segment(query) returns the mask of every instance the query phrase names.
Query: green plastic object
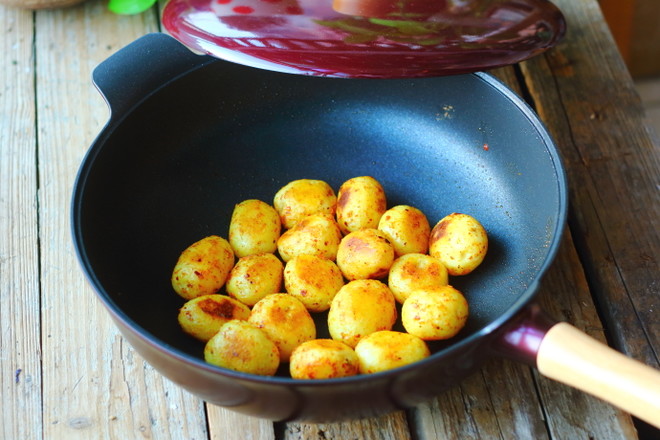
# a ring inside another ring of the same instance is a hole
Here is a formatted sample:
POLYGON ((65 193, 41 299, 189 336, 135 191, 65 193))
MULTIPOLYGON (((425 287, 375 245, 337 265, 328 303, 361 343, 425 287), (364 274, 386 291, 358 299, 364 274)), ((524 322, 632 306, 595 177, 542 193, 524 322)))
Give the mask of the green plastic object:
POLYGON ((141 13, 152 7, 157 0, 110 0, 108 5, 108 9, 112 12, 117 14, 126 15, 132 15, 141 13))

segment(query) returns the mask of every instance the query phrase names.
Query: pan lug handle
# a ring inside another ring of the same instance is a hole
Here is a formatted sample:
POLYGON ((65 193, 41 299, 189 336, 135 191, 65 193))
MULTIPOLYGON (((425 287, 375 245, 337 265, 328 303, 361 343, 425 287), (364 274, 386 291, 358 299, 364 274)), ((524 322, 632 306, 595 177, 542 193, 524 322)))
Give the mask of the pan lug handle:
POLYGON ((213 57, 195 54, 170 36, 162 33, 150 33, 136 40, 118 51, 96 67, 92 75, 93 82, 106 101, 111 111, 111 118, 123 115, 152 93, 184 74, 194 69, 210 63, 217 60, 213 57))
POLYGON ((493 347, 496 353, 509 359, 530 365, 536 368, 538 351, 542 341, 546 334, 557 322, 551 318, 536 304, 531 304, 522 309, 522 311, 508 323, 496 340, 493 347))

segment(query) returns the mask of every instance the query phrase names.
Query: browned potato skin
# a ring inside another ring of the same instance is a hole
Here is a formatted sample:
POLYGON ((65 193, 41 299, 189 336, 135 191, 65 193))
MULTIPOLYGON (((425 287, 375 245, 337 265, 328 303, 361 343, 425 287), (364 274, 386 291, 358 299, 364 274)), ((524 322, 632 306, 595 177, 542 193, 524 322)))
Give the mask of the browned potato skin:
POLYGON ((342 273, 333 261, 312 255, 299 255, 288 261, 284 270, 284 283, 286 291, 301 301, 310 312, 321 312, 329 309, 332 300, 338 291, 344 284, 342 273))
POLYGON ((465 326, 469 313, 468 303, 462 293, 450 285, 430 289, 418 290, 412 293, 403 304, 401 313, 402 323, 407 332, 424 340, 443 340, 453 337, 465 326))
POLYGON ((430 356, 430 350, 423 340, 413 335, 407 333, 392 331, 380 331, 368 335, 359 341, 355 349, 357 355, 359 360, 359 370, 361 374, 371 374, 396 368, 416 362, 430 356))
POLYGON ((326 379, 353 376, 357 374, 359 370, 359 363, 357 355, 353 349, 344 343, 330 339, 316 339, 314 340, 305 342, 298 346, 293 352, 290 359, 290 373, 292 378, 297 379, 326 379))
POLYGON ((226 291, 229 296, 251 307, 267 295, 280 292, 283 280, 283 274, 284 266, 280 259, 273 254, 269 253, 250 255, 239 259, 229 275, 226 284, 226 291))
POLYGON ((469 215, 460 213, 452 213, 439 221, 432 230, 429 243, 429 254, 438 259, 445 265, 450 275, 455 276, 467 275, 476 269, 482 262, 487 252, 488 246, 488 239, 486 231, 477 220, 469 215))
POLYGON ((337 194, 337 207, 336 212, 337 218, 337 222, 343 234, 345 234, 362 229, 373 228, 377 228, 381 217, 387 208, 386 196, 383 188, 377 180, 370 176, 360 176, 348 180, 342 184, 337 194))
POLYGON ((244 200, 235 206, 230 222, 228 238, 236 256, 240 258, 250 255, 264 253, 274 253, 277 249, 277 244, 281 231, 281 224, 279 215, 273 207, 262 201, 256 199, 244 200))
POLYGON ((301 179, 290 182, 279 190, 274 197, 274 206, 280 216, 282 225, 287 229, 291 228, 298 222, 309 215, 316 214, 324 214, 335 215, 337 199, 333 189, 325 182, 320 180, 306 179, 301 179))
POLYGON ((378 279, 386 277, 394 260, 394 250, 385 235, 380 231, 376 229, 362 229, 348 234, 341 241, 337 253, 337 264, 344 275, 348 280, 365 279, 378 279))
POLYGON ((219 331, 224 324, 231 320, 247 320, 251 313, 249 308, 245 305, 235 300, 224 295, 215 294, 198 297, 188 301, 181 307, 178 317, 178 321, 184 332, 202 341, 206 342, 219 331))
POLYGON ((232 248, 228 241, 218 236, 213 235, 198 241, 190 246, 182 252, 174 268, 171 279, 172 286, 179 295, 187 300, 200 296, 217 293, 225 283, 227 277, 235 262, 235 258, 232 248))
POLYGON ((294 349, 303 342, 316 338, 316 329, 314 321, 305 307, 299 300, 289 294, 280 293, 267 296, 255 304, 248 322, 263 330, 278 348, 281 362, 288 362, 294 349))
POLYGON ((409 253, 419 253, 423 254, 428 252, 429 240, 431 229, 427 218, 422 211, 414 207, 406 205, 398 205, 386 211, 381 217, 377 228, 382 231, 391 243, 397 257, 409 253))
POLYGON ((220 330, 206 343, 204 350, 204 359, 208 363, 233 370, 251 374, 271 376, 275 374, 280 363, 280 356, 275 343, 268 338, 265 332, 247 321, 232 320, 222 326, 220 330))
POLYGON ((314 214, 306 217, 284 233, 283 233, 278 241, 278 250, 281 258, 286 262, 297 255, 313 255, 332 260, 336 259, 337 250, 342 237, 341 232, 335 220, 331 215, 325 214, 314 214))
POLYGON ((410 253, 397 258, 391 266, 388 276, 388 284, 397 301, 402 304, 414 290, 433 288, 448 284, 448 274, 447 270, 439 260, 426 254, 410 253))
POLYGON ((328 315, 328 329, 332 339, 340 341, 351 347, 355 347, 360 339, 374 332, 384 330, 391 330, 397 318, 397 313, 394 296, 388 287, 383 283, 377 280, 354 280, 342 287, 333 300, 328 315))

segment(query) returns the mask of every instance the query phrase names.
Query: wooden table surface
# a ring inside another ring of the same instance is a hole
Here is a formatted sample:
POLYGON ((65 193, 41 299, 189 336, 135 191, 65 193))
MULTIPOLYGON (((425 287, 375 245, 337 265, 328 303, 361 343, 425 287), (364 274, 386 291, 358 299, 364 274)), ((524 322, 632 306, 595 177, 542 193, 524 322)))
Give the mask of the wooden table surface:
MULTIPOLYGON (((1 404, 0 438, 5 440, 48 439, 420 439, 610 439, 659 438, 657 431, 637 422, 617 408, 540 376, 536 370, 505 360, 493 359, 478 372, 435 400, 410 410, 377 418, 334 424, 274 423, 252 418, 207 404, 162 378, 125 343, 85 280, 74 255, 69 224, 69 207, 73 181, 84 153, 109 116, 106 105, 91 83, 90 73, 98 63, 143 34, 160 30, 157 8, 137 16, 116 16, 106 10, 106 1, 92 0, 68 9, 31 11, 0 6, 0 362, 1 404)), ((660 157, 658 143, 646 130, 640 100, 603 19, 596 0, 556 0, 568 19, 569 31, 563 42, 551 51, 519 65, 501 69, 496 73, 535 108, 555 139, 565 161, 570 187, 570 208, 568 226, 558 258, 544 282, 538 300, 553 317, 567 321, 630 356, 658 368, 660 347, 660 283, 658 265, 660 254, 660 157)))

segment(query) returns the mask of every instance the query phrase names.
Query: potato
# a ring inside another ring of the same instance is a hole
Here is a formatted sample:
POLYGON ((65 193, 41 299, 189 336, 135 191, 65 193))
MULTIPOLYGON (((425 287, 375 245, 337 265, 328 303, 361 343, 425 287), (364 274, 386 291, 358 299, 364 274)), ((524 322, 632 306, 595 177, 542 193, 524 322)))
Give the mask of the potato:
POLYGON ((402 307, 401 315, 403 326, 407 332, 424 340, 441 340, 453 337, 465 326, 469 313, 468 304, 462 293, 450 285, 430 289, 418 290, 414 292, 407 298, 402 307))
POLYGON ((397 313, 394 296, 388 287, 383 283, 377 280, 356 280, 348 283, 341 288, 333 300, 328 315, 328 328, 331 338, 342 342, 351 347, 355 347, 360 339, 371 333, 382 330, 391 330, 397 318, 397 313))
POLYGON ((237 258, 255 254, 266 253, 274 253, 277 249, 277 241, 281 232, 281 227, 280 218, 277 212, 273 207, 262 201, 253 199, 243 201, 235 206, 230 222, 228 238, 237 258))
POLYGON ((383 188, 377 180, 369 176, 361 176, 352 178, 343 183, 338 191, 336 215, 338 224, 343 234, 345 234, 362 229, 373 228, 377 228, 381 217, 386 210, 386 196, 383 188))
POLYGON ((333 261, 312 255, 299 255, 288 261, 284 270, 284 283, 286 291, 301 301, 310 312, 320 312, 329 309, 332 300, 337 292, 344 284, 342 273, 333 261))
POLYGON ((296 298, 288 294, 280 293, 267 296, 255 304, 250 317, 248 321, 265 332, 278 348, 281 362, 288 362, 293 350, 302 343, 316 338, 316 328, 313 320, 304 305, 296 298))
POLYGON ((340 242, 337 253, 337 264, 340 269, 346 278, 350 280, 363 279, 378 279, 386 276, 394 260, 394 250, 388 240, 382 232, 376 229, 364 229, 358 231, 352 232, 345 236, 340 242))
POLYGON ((245 305, 235 300, 224 295, 216 294, 212 294, 195 298, 186 302, 180 309, 178 316, 178 321, 184 332, 200 340, 205 342, 218 332, 222 325, 231 320, 247 320, 251 313, 249 308, 245 305))
POLYGON ((431 233, 429 245, 429 254, 438 259, 445 265, 450 275, 455 276, 465 275, 471 272, 481 264, 487 252, 488 246, 488 239, 486 231, 476 219, 466 214, 452 213, 439 221, 434 227, 431 233))
POLYGON ((363 374, 371 374, 396 368, 416 362, 430 356, 430 351, 426 343, 421 339, 413 335, 407 333, 392 331, 379 331, 366 336, 358 342, 355 351, 359 360, 359 371, 363 374))
POLYGON ((359 364, 357 355, 353 349, 342 342, 329 339, 317 339, 305 342, 298 346, 293 352, 290 359, 290 373, 292 378, 297 379, 324 379, 344 377, 356 375, 359 369, 359 364))
POLYGON ((448 284, 448 275, 447 270, 441 262, 437 259, 428 255, 416 253, 410 253, 397 258, 393 263, 390 269, 388 277, 388 284, 397 301, 402 304, 413 291, 419 289, 424 289, 442 286, 448 284))
POLYGON ((414 207, 405 205, 398 205, 386 211, 381 217, 378 225, 378 229, 383 232, 393 246, 396 257, 410 253, 421 253, 423 254, 428 252, 429 238, 431 229, 428 220, 422 211, 414 207))
POLYGON ((213 235, 205 238, 193 244, 183 251, 174 267, 171 279, 172 286, 178 295, 187 300, 200 296, 213 294, 219 291, 225 283, 227 277, 235 262, 235 257, 229 242, 221 237, 213 235))
POLYGON ((279 352, 274 342, 269 339, 264 331, 246 321, 232 320, 223 325, 219 331, 206 344, 204 350, 204 358, 206 362, 225 368, 246 373, 271 376, 275 374, 280 362, 279 352))
POLYGON ((342 237, 338 226, 334 218, 328 214, 314 214, 304 218, 293 227, 282 234, 278 241, 278 250, 282 259, 287 262, 296 255, 313 255, 332 260, 336 259, 337 250, 342 237))
POLYGON ((290 182, 279 190, 274 197, 274 206, 280 217, 282 225, 287 229, 291 228, 298 222, 309 215, 316 214, 328 214, 334 217, 335 213, 337 199, 333 189, 326 182, 319 180, 305 179, 301 179, 290 182))
POLYGON ((273 254, 269 253, 263 253, 240 258, 230 273, 226 282, 226 290, 228 295, 251 307, 267 295, 280 292, 282 286, 284 266, 280 259, 273 254))

